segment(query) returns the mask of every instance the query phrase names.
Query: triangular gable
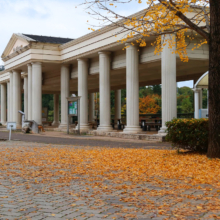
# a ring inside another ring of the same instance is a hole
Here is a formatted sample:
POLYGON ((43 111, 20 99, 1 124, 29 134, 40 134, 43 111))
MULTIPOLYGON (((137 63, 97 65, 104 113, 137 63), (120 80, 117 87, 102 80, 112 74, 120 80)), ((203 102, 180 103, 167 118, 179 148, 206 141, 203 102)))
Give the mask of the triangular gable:
POLYGON ((2 56, 2 58, 7 56, 13 53, 17 50, 23 47, 28 45, 30 41, 34 41, 34 40, 25 36, 21 34, 13 34, 3 53, 2 56))

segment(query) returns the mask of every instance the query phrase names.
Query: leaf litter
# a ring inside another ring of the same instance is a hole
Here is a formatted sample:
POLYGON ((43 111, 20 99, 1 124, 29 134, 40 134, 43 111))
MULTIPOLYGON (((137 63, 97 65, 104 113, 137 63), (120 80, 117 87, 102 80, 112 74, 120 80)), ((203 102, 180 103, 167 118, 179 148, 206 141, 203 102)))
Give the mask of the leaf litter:
MULTIPOLYGON (((220 202, 219 191, 220 193, 220 159, 208 159, 205 155, 195 154, 179 154, 175 151, 165 150, 128 149, 124 148, 87 147, 79 148, 66 146, 62 147, 54 147, 49 145, 41 147, 29 147, 1 148, 0 155, 0 170, 1 174, 0 181, 6 176, 11 179, 12 189, 16 186, 21 185, 25 186, 26 190, 30 189, 34 190, 34 195, 41 194, 58 194, 66 192, 72 199, 71 208, 79 208, 74 202, 86 199, 88 204, 95 199, 92 209, 98 209, 107 202, 103 198, 113 197, 113 201, 111 205, 118 210, 117 215, 126 219, 136 218, 139 213, 153 213, 152 217, 158 216, 164 216, 164 219, 186 219, 193 215, 197 220, 207 213, 212 213, 209 217, 219 218, 220 202), (83 186, 83 190, 75 190, 71 187, 74 183, 83 186), (44 187, 36 187, 43 184, 44 187)), ((5 196, 0 199, 8 198, 5 196)))

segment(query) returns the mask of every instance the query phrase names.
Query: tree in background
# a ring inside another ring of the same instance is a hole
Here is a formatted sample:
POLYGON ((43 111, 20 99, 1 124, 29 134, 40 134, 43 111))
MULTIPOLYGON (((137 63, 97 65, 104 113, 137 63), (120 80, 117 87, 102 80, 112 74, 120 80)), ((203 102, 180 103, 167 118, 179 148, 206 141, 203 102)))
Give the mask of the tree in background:
POLYGON ((152 85, 154 86, 140 87, 139 90, 139 97, 142 98, 147 96, 148 95, 152 95, 154 94, 161 95, 161 85, 152 85))
POLYGON ((126 115, 126 98, 125 98, 121 108, 121 115, 126 115))
POLYGON ((207 89, 203 89, 203 93, 202 91, 203 97, 203 108, 206 109, 208 108, 207 103, 208 105, 208 98, 207 89))
POLYGON ((191 88, 187 87, 180 87, 182 88, 177 88, 177 112, 180 113, 190 113, 194 112, 194 93, 191 88))
POLYGON ((121 112, 122 116, 124 114, 126 114, 126 89, 122 89, 121 92, 121 97, 122 101, 121 104, 122 108, 121 112))
POLYGON ((181 106, 182 113, 190 113, 194 111, 192 104, 189 97, 188 97, 184 99, 183 100, 181 106))
POLYGON ((42 97, 42 107, 47 107, 48 109, 48 111, 53 111, 54 105, 53 98, 53 94, 43 94, 42 97))
POLYGON ((150 114, 148 113, 154 114, 158 113, 158 112, 161 108, 158 103, 158 101, 160 98, 160 96, 156 94, 154 95, 149 95, 145 97, 141 98, 139 98, 139 113, 142 114, 150 114))

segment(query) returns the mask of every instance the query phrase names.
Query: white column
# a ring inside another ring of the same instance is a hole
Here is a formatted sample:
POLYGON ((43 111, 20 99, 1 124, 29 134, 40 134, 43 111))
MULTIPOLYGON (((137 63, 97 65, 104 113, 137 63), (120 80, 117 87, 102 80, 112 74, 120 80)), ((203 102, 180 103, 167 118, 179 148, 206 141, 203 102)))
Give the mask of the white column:
POLYGON ((58 126, 60 124, 59 121, 59 94, 55 94, 53 95, 54 103, 54 112, 53 117, 54 115, 54 120, 52 124, 54 126, 58 126))
POLYGON ((162 77, 161 75, 162 89, 162 126, 159 132, 160 133, 165 133, 167 128, 165 124, 167 121, 171 121, 173 118, 177 118, 177 97, 176 76, 176 62, 175 45, 171 48, 169 48, 169 44, 170 43, 165 40, 175 40, 175 35, 163 35, 162 38, 162 44, 166 41, 166 45, 162 47, 164 48, 163 49, 161 53, 161 71, 162 77))
POLYGON ((121 119, 121 90, 115 90, 115 113, 114 122, 117 127, 117 123, 118 119, 121 119))
POLYGON ((100 124, 98 128, 98 130, 102 131, 106 131, 111 130, 113 129, 111 125, 111 121, 110 96, 110 52, 99 52, 99 86, 100 110, 100 124))
POLYGON ((7 102, 6 99, 7 101, 6 96, 6 89, 7 91, 6 84, 4 83, 2 84, 1 85, 1 121, 2 125, 5 125, 6 123, 6 104, 7 102))
POLYGON ((202 109, 203 107, 203 92, 202 88, 199 92, 199 109, 202 109))
POLYGON ((24 76, 24 108, 25 118, 27 121, 28 117, 28 77, 26 76, 24 76))
POLYGON ((68 102, 66 98, 69 97, 69 77, 70 79, 69 72, 69 67, 67 65, 63 65, 61 68, 61 122, 59 127, 62 128, 66 128, 67 126, 68 114, 67 116, 68 106, 68 102))
POLYGON ((138 68, 139 64, 138 49, 138 47, 130 44, 126 44, 126 46, 128 46, 126 50, 126 111, 127 117, 126 115, 127 124, 124 130, 124 132, 129 133, 137 133, 141 131, 141 129, 139 125, 139 72, 138 68))
POLYGON ((39 124, 42 124, 42 64, 39 62, 34 62, 36 63, 32 63, 32 120, 39 124))
POLYGON ((27 120, 32 120, 32 105, 33 101, 32 96, 32 65, 30 64, 26 65, 28 66, 28 117, 25 117, 29 119, 27 120))
POLYGON ((21 72, 19 71, 13 71, 13 103, 12 107, 13 111, 13 121, 16 122, 17 128, 21 128, 21 114, 17 112, 20 110, 22 110, 21 107, 21 72))
POLYGON ((89 96, 89 122, 94 122, 94 121, 95 113, 94 115, 95 111, 95 106, 94 97, 94 93, 90 93, 89 96))
POLYGON ((195 113, 194 111, 195 117, 194 115, 195 119, 199 119, 199 112, 200 98, 199 97, 201 89, 199 88, 195 88, 194 90, 193 88, 194 94, 194 109, 195 113))
POLYGON ((86 59, 78 59, 78 96, 80 96, 80 130, 87 130, 89 129, 88 120, 88 60, 86 59))
POLYGON ((10 122, 11 118, 10 120, 10 81, 8 81, 7 84, 7 122, 10 122))
POLYGON ((13 109, 14 105, 13 100, 13 72, 10 72, 10 101, 9 110, 9 114, 10 122, 14 122, 13 113, 13 109))

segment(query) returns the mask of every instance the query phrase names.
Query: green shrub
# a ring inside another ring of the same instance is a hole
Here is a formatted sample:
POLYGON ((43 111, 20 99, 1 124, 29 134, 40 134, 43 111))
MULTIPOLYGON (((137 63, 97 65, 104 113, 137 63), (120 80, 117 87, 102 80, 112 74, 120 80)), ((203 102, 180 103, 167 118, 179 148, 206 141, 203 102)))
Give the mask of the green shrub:
POLYGON ((166 137, 166 140, 172 142, 175 147, 192 150, 197 151, 207 151, 208 147, 208 119, 173 119, 173 120, 166 123, 168 133, 166 137))

